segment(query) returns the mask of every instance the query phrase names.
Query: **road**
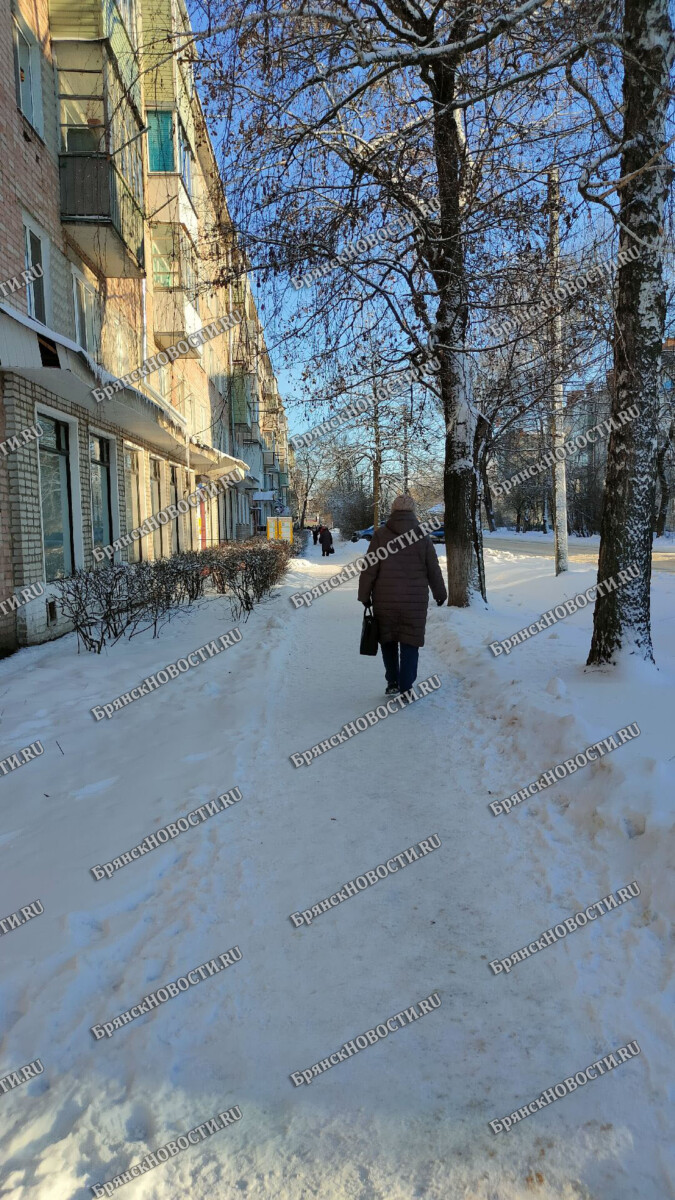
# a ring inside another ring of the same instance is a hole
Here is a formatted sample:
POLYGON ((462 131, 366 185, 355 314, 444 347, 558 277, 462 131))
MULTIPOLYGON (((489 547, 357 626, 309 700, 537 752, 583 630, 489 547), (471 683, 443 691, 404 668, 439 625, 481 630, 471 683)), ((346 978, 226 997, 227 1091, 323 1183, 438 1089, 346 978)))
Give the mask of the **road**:
MULTIPOLYGON (((516 553, 553 558, 553 544, 512 536, 503 536, 489 535, 485 540, 485 547, 510 551, 516 553)), ((653 552, 652 559, 653 569, 675 574, 675 549, 671 551, 658 550, 653 552)), ((575 562, 597 562, 598 552, 598 545, 592 545, 585 549, 581 549, 579 542, 570 542, 569 559, 575 562)))

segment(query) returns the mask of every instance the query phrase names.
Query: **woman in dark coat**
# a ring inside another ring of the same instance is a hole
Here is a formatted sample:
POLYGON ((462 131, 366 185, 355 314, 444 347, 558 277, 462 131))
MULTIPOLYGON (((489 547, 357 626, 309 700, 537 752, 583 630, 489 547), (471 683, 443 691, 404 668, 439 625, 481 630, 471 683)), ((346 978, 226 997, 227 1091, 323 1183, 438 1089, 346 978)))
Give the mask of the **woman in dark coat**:
POLYGON ((409 545, 401 544, 386 558, 360 572, 358 598, 364 605, 372 603, 378 624, 378 635, 385 667, 387 685, 386 694, 391 695, 408 691, 416 679, 419 649, 424 644, 429 588, 439 606, 447 602, 447 592, 434 545, 420 530, 412 498, 405 495, 394 499, 391 515, 385 525, 376 529, 369 545, 369 551, 375 552, 409 531, 416 530, 419 537, 409 545))
POLYGON ((328 528, 322 527, 319 538, 322 548, 322 556, 329 556, 333 541, 332 534, 328 528))
POLYGON ((321 527, 321 526, 317 524, 312 529, 313 540, 313 544, 316 545, 317 543, 318 537, 321 527))

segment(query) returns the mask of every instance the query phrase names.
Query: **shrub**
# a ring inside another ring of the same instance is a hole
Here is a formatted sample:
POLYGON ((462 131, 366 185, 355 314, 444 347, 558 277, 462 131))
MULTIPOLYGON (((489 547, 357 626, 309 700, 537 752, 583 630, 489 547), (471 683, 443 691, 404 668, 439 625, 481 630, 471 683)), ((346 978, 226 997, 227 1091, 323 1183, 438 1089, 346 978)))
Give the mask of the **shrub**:
POLYGON ((91 572, 77 571, 69 578, 56 581, 62 612, 71 620, 78 639, 78 651, 81 642, 87 649, 100 653, 104 645, 113 644, 122 637, 134 619, 136 604, 132 579, 132 568, 123 564, 107 564, 91 572))
POLYGON ((253 539, 247 542, 226 544, 206 550, 180 553, 166 559, 130 564, 106 563, 89 572, 79 570, 66 579, 56 581, 62 612, 72 623, 80 643, 88 650, 100 653, 104 645, 113 644, 126 634, 130 638, 151 628, 155 637, 177 608, 187 606, 202 598, 209 583, 220 593, 228 596, 233 620, 238 620, 243 613, 247 619, 255 604, 265 598, 286 572, 292 549, 287 543, 268 543, 263 539, 253 539))

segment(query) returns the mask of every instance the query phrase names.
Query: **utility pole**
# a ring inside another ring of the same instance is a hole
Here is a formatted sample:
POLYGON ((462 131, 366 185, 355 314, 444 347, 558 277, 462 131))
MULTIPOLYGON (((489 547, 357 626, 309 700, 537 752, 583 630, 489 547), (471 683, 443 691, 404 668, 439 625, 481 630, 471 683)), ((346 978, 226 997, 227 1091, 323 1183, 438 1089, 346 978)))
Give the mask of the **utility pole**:
POLYGON ((381 461, 382 460, 379 403, 376 393, 376 389, 373 384, 373 428, 374 448, 372 466, 373 506, 374 510, 373 523, 374 530, 378 529, 380 513, 381 461))
MULTIPOLYGON (((565 439, 562 367, 562 317, 559 311, 552 317, 550 325, 550 354, 549 358, 551 393, 551 442, 553 453, 564 446, 565 439)), ((559 460, 555 457, 552 468, 553 476, 553 514, 555 571, 556 576, 568 570, 566 470, 564 456, 559 460)), ((560 247, 560 199, 558 166, 552 165, 548 172, 549 242, 550 285, 553 293, 559 284, 560 247)))
MULTIPOLYGON (((407 496, 409 485, 409 463, 408 459, 409 439, 409 420, 407 408, 404 404, 403 411, 403 432, 404 436, 403 443, 403 491, 407 496)), ((411 380, 411 415, 413 406, 413 384, 411 380)))

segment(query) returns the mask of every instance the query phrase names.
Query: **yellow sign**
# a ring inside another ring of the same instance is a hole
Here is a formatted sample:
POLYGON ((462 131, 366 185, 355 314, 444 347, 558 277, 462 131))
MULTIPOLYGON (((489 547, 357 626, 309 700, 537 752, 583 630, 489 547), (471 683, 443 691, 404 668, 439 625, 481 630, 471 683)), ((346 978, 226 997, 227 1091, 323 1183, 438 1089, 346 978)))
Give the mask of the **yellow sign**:
POLYGON ((276 517, 271 517, 267 516, 267 540, 285 540, 292 544, 293 542, 293 528, 292 517, 288 516, 276 517))

